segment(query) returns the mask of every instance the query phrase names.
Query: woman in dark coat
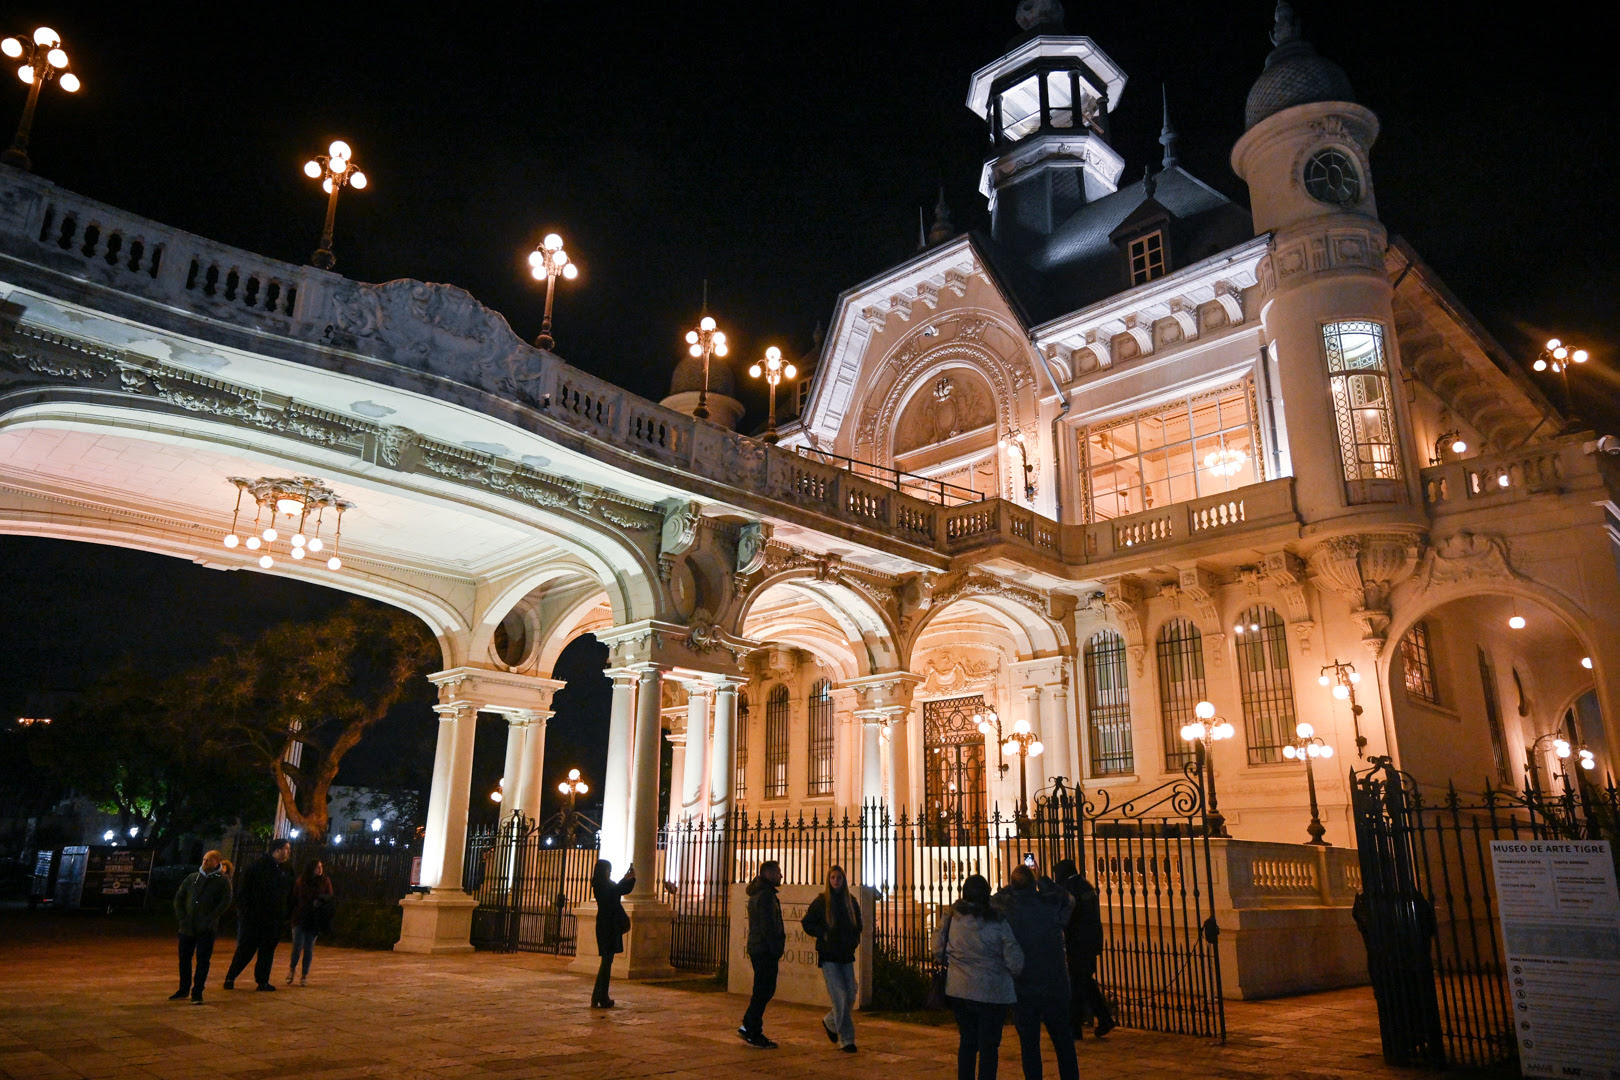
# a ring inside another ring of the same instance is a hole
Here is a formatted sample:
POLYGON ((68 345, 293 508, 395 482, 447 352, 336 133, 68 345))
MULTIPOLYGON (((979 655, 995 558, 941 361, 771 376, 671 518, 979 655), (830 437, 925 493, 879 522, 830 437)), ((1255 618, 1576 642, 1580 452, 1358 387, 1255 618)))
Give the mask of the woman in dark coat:
POLYGON ((287 984, 291 985, 302 957, 301 985, 306 985, 313 954, 313 946, 318 935, 329 930, 333 907, 333 888, 330 880, 325 874, 321 859, 310 859, 294 885, 292 919, 292 949, 287 984))
POLYGON ((832 1007, 821 1022, 830 1041, 838 1043, 842 1051, 852 1053, 857 1051, 851 1011, 856 1001, 855 959, 863 928, 859 903, 850 890, 844 870, 837 865, 829 869, 824 891, 810 905, 801 921, 801 926, 805 933, 815 939, 818 963, 823 973, 832 1007))
POLYGON ((608 995, 613 957, 624 950, 624 935, 629 929, 629 918, 623 906, 622 897, 632 891, 636 880, 633 864, 628 868, 623 878, 616 884, 611 877, 611 862, 598 859, 590 882, 597 907, 595 935, 601 960, 591 999, 591 1008, 612 1008, 615 1003, 608 995))

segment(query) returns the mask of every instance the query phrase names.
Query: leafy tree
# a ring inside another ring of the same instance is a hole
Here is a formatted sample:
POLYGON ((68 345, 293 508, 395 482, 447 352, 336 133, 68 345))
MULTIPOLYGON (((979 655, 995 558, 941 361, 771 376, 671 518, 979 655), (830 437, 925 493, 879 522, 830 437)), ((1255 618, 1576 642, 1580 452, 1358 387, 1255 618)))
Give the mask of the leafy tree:
POLYGON ((271 775, 289 820, 313 839, 324 838, 329 829, 327 798, 343 758, 395 705, 420 689, 420 680, 440 657, 437 646, 420 621, 397 609, 383 609, 355 600, 318 622, 277 624, 254 641, 210 661, 189 675, 187 702, 199 722, 215 722, 245 741, 258 765, 271 775))

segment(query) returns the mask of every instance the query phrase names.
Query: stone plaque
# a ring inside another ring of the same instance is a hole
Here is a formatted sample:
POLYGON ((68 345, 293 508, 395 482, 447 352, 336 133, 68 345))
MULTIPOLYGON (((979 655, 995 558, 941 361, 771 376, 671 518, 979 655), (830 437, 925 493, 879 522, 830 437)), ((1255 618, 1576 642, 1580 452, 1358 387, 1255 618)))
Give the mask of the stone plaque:
MULTIPOLYGON (((814 898, 822 892, 822 887, 809 885, 783 885, 778 890, 786 936, 786 949, 780 962, 778 984, 774 1000, 831 1007, 823 977, 816 960, 815 940, 803 932, 800 922, 814 898)), ((746 885, 734 884, 730 896, 730 937, 728 967, 728 991, 733 994, 750 995, 753 987, 752 967, 746 952, 748 926, 746 885)), ((872 946, 875 912, 875 891, 869 887, 850 886, 862 911, 863 935, 856 956, 857 995, 859 1008, 869 1007, 872 993, 872 946)))

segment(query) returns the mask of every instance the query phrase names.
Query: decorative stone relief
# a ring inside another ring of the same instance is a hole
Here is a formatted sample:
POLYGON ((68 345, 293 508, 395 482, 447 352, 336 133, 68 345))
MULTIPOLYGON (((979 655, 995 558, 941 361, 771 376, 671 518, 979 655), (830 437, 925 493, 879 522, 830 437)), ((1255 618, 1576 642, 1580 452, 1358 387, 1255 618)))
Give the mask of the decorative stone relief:
POLYGON ((1502 537, 1489 534, 1461 531, 1433 543, 1424 560, 1422 571, 1423 585, 1429 587, 1482 578, 1515 579, 1521 577, 1511 568, 1508 545, 1502 537))
POLYGON ((1417 565, 1420 542, 1415 535, 1402 533, 1374 533, 1334 537, 1322 542, 1310 555, 1310 565, 1317 579, 1348 600, 1352 606, 1351 616, 1363 630, 1363 641, 1373 652, 1381 651, 1390 620, 1390 595, 1394 588, 1411 576, 1417 565))
POLYGON ((741 528, 737 543, 735 566, 735 573, 744 578, 764 568, 767 562, 767 549, 771 534, 771 526, 761 522, 751 522, 741 528))
POLYGON ((676 499, 662 503, 664 514, 660 543, 660 557, 670 557, 682 554, 689 550, 696 541, 701 517, 698 505, 694 502, 676 499))
POLYGON ((1103 582, 1103 603, 1111 614, 1118 619, 1125 636, 1128 650, 1133 662, 1137 678, 1143 678, 1146 649, 1143 637, 1142 621, 1146 599, 1141 581, 1135 577, 1123 576, 1103 582))
POLYGON ((915 395, 898 423, 893 442, 896 454, 939 443, 995 422, 995 403, 989 387, 978 378, 964 371, 957 371, 939 376, 928 391, 915 395))
POLYGON ((946 652, 943 656, 929 659, 924 665, 921 692, 929 696, 955 695, 975 690, 994 689, 1000 670, 999 660, 975 661, 963 658, 952 652, 946 652))

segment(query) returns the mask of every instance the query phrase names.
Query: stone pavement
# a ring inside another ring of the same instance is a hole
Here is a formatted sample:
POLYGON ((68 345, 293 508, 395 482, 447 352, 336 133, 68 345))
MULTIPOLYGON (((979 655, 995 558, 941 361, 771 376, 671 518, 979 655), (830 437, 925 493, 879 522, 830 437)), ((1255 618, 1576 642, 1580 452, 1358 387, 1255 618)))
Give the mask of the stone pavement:
MULTIPOLYGON (((860 1054, 839 1055, 818 1030, 819 1009, 773 1004, 765 1027, 782 1048, 757 1052, 734 1034, 745 1001, 720 992, 711 981, 615 985, 616 1010, 588 1010, 589 980, 550 956, 481 954, 432 958, 318 947, 309 987, 282 987, 274 994, 218 989, 231 944, 222 940, 204 1007, 164 1000, 175 987, 172 939, 149 932, 108 931, 109 919, 39 914, 56 925, 48 933, 19 932, 19 916, 0 919, 0 1078, 159 1077, 171 1080, 255 1080, 284 1077, 508 1078, 559 1077, 593 1080, 622 1077, 716 1080, 763 1076, 820 1080, 827 1072, 898 1078, 954 1076, 955 1028, 856 1015, 860 1054)), ((1085 1080, 1149 1077, 1414 1077, 1383 1065, 1370 992, 1350 990, 1266 1003, 1228 1003, 1228 1043, 1120 1028, 1105 1041, 1085 1040, 1078 1047, 1085 1080)), ((1017 1037, 1009 1025, 1002 1046, 1001 1076, 1018 1079, 1017 1037)), ((1048 1050, 1046 1076, 1057 1075, 1048 1050)))

